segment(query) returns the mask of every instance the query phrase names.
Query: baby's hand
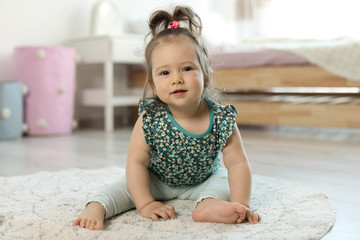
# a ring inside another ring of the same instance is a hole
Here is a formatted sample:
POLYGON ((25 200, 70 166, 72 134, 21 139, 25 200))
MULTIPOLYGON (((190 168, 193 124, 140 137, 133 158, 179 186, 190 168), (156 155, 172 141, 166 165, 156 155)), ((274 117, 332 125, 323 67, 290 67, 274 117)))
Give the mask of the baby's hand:
POLYGON ((139 211, 142 216, 148 218, 150 218, 156 221, 160 221, 160 217, 161 218, 165 219, 163 220, 176 219, 176 215, 175 208, 171 205, 166 205, 162 203, 157 201, 154 201, 148 204, 140 210, 139 211))
POLYGON ((255 224, 261 221, 261 218, 259 214, 243 205, 239 203, 230 203, 232 206, 234 210, 234 211, 238 213, 238 218, 236 222, 239 223, 241 223, 245 221, 246 219, 251 224, 255 224))
POLYGON ((251 224, 255 224, 261 221, 261 218, 259 214, 252 210, 248 208, 246 210, 245 216, 249 223, 251 224))

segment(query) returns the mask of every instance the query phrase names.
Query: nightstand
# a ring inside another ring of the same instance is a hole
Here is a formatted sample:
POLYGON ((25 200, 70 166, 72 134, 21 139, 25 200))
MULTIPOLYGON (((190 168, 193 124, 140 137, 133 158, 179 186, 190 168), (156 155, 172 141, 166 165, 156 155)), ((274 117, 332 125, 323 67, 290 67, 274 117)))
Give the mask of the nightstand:
POLYGON ((144 35, 126 34, 117 36, 97 36, 86 38, 73 40, 66 42, 67 46, 75 48, 79 57, 77 64, 102 64, 103 68, 103 73, 104 87, 99 89, 79 89, 77 92, 77 104, 83 106, 104 107, 104 111, 105 131, 114 131, 114 107, 137 106, 142 93, 138 90, 128 88, 129 82, 127 71, 127 64, 143 64, 144 35), (119 64, 121 68, 120 90, 120 94, 115 95, 114 90, 114 64, 119 64))

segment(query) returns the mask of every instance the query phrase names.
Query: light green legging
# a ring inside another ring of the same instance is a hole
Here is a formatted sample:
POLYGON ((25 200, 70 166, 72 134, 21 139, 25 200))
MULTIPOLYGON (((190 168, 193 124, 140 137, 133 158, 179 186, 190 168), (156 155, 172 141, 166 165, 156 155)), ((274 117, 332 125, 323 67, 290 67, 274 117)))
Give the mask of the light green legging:
MULTIPOLYGON (((215 172, 212 176, 202 183, 193 186, 181 187, 171 187, 157 178, 151 171, 149 171, 151 192, 155 200, 160 201, 164 201, 173 199, 194 200, 196 204, 206 198, 210 198, 221 199, 226 201, 230 201, 230 194, 227 173, 227 169, 221 168, 215 172)), ((133 201, 127 186, 126 177, 124 175, 121 179, 111 184, 100 191, 89 199, 88 198, 87 204, 91 202, 98 202, 103 205, 106 210, 105 220, 106 219, 131 209, 135 208, 133 201)))

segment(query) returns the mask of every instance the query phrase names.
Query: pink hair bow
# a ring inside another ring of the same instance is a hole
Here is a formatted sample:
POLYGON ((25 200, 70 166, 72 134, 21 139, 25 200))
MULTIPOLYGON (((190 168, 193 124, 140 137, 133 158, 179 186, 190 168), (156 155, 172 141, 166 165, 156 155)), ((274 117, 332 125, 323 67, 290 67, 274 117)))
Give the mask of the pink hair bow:
POLYGON ((174 21, 170 23, 170 28, 173 29, 173 28, 176 29, 180 27, 180 23, 178 21, 174 21))

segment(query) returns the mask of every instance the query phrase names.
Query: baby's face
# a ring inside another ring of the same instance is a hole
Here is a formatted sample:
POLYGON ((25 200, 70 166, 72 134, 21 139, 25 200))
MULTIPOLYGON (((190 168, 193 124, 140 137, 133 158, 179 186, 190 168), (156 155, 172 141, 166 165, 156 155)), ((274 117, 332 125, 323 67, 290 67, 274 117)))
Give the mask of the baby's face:
POLYGON ((183 36, 171 41, 165 41, 157 45, 154 49, 151 56, 152 66, 153 89, 155 93, 161 100, 169 105, 183 106, 197 103, 200 101, 204 88, 204 78, 199 59, 196 52, 196 44, 188 37, 183 37, 183 36))

